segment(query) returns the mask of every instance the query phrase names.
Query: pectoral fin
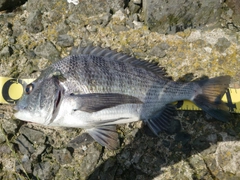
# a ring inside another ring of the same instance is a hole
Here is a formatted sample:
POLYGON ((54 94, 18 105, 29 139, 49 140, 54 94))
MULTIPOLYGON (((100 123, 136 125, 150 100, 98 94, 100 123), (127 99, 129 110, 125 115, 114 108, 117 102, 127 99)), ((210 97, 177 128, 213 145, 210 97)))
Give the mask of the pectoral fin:
POLYGON ((79 107, 75 110, 79 110, 91 113, 94 112, 99 111, 106 108, 110 108, 118 105, 125 104, 138 104, 142 103, 139 99, 133 96, 123 94, 115 93, 94 93, 90 94, 84 94, 78 95, 72 94, 71 97, 75 99, 74 100, 78 101, 79 107))
POLYGON ((89 129, 86 130, 90 135, 96 141, 103 146, 108 147, 106 148, 111 149, 113 150, 118 148, 119 147, 119 143, 118 134, 116 131, 116 126, 114 125, 105 125, 107 126, 102 126, 89 129))

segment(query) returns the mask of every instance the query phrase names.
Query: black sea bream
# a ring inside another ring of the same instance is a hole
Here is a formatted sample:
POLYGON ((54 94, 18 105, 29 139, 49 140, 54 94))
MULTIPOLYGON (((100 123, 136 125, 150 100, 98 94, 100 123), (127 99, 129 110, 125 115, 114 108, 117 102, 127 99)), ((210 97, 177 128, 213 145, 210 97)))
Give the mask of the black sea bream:
POLYGON ((171 117, 175 107, 169 103, 180 100, 188 100, 192 101, 198 106, 212 116, 222 121, 226 121, 229 117, 228 108, 221 100, 222 97, 229 85, 230 80, 230 76, 221 76, 210 79, 185 83, 175 82, 166 77, 165 71, 161 68, 154 64, 107 49, 89 46, 85 48, 79 48, 71 55, 53 64, 41 73, 40 77, 30 84, 26 86, 24 94, 15 107, 16 110, 15 117, 21 120, 26 121, 33 122, 49 126, 76 127, 83 128, 98 142, 102 145, 110 149, 118 148, 118 135, 116 131, 116 124, 127 123, 142 120, 147 124, 154 134, 158 136, 160 132, 167 130, 170 125, 171 117))

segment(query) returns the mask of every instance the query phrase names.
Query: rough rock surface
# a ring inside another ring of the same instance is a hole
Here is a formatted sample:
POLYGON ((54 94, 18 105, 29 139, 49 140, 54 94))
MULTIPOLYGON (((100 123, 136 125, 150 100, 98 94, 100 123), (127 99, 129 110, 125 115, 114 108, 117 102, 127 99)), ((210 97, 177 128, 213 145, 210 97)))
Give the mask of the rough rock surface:
POLYGON ((189 1, 181 0, 176 1, 154 0, 143 0, 143 16, 145 21, 151 30, 156 31, 162 33, 175 33, 184 30, 188 28, 196 28, 200 29, 205 28, 213 28, 222 26, 231 26, 239 30, 240 25, 239 20, 240 15, 239 12, 240 5, 239 1, 231 0, 227 0, 226 3, 223 1, 217 1, 213 0, 203 1, 193 0, 189 1))
MULTIPOLYGON (((0 75, 10 77, 35 78, 39 75, 40 71, 56 60, 69 54, 72 46, 85 45, 91 43, 126 53, 150 61, 159 62, 175 80, 190 80, 204 76, 213 77, 227 74, 232 76, 231 87, 240 88, 239 78, 240 74, 240 42, 239 24, 238 1, 213 1, 217 4, 211 13, 206 13, 202 21, 206 20, 207 24, 202 23, 201 28, 188 27, 188 21, 198 25, 198 14, 209 12, 209 8, 202 9, 207 1, 202 1, 196 15, 186 21, 186 26, 178 32, 174 31, 168 32, 168 25, 163 25, 164 31, 151 31, 160 27, 149 26, 148 20, 143 17, 150 12, 156 12, 157 4, 154 9, 150 3, 145 8, 146 1, 133 0, 129 2, 121 0, 107 1, 85 0, 79 1, 79 5, 68 4, 66 0, 28 0, 25 4, 19 7, 17 11, 11 12, 0 12, 0 75), (220 17, 215 19, 217 26, 208 27, 208 23, 215 16, 220 17), (219 7, 224 7, 219 11, 219 7)), ((161 134, 159 138, 151 136, 141 122, 119 125, 118 130, 120 139, 122 144, 120 149, 113 151, 104 148, 95 142, 80 129, 46 127, 30 123, 21 122, 13 117, 13 105, 0 104, 0 179, 144 179, 240 179, 239 160, 240 150, 240 118, 239 114, 233 114, 233 118, 227 123, 216 121, 201 111, 178 111, 176 118, 172 123, 171 132, 161 134)), ((185 8, 185 16, 193 12, 196 1, 192 0, 185 3, 193 3, 193 7, 185 8)), ((185 17, 181 14, 173 14, 176 19, 175 29, 185 17)), ((164 4, 165 12, 170 12, 177 6, 170 3, 168 5, 164 4), (169 5, 170 11, 165 10, 169 5)))
POLYGON ((0 0, 0 11, 4 10, 9 11, 10 11, 23 4, 28 0, 0 0))

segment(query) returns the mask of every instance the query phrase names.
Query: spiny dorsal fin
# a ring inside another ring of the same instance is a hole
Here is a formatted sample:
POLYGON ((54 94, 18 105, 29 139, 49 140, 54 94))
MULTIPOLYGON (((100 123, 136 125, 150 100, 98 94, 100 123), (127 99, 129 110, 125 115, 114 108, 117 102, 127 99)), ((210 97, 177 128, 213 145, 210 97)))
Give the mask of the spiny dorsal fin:
POLYGON ((127 55, 128 54, 119 53, 115 51, 111 50, 107 48, 95 47, 91 45, 84 47, 73 48, 71 54, 72 55, 82 54, 89 55, 97 56, 106 57, 112 60, 117 61, 126 62, 138 67, 142 67, 142 68, 150 70, 152 72, 161 77, 166 76, 167 78, 167 75, 166 71, 163 67, 159 67, 158 64, 159 63, 153 63, 127 55))

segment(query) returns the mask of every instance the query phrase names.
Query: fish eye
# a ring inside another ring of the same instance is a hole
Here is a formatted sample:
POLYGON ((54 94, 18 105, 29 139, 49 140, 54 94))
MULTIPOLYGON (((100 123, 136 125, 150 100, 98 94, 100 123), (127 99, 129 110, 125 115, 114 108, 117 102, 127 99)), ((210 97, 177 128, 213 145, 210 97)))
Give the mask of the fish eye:
POLYGON ((34 88, 34 85, 32 83, 27 85, 25 90, 26 92, 26 94, 30 94, 34 88))

